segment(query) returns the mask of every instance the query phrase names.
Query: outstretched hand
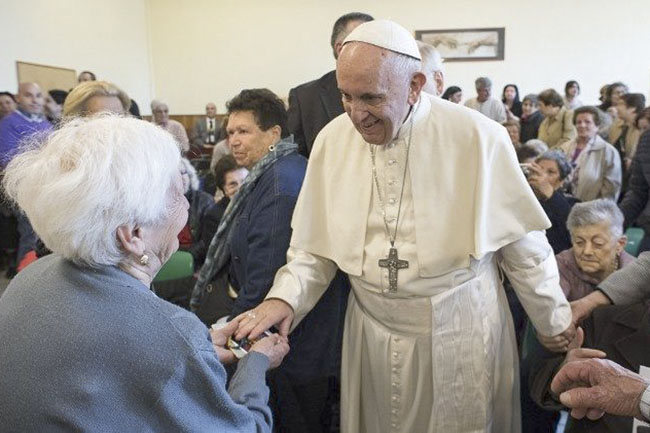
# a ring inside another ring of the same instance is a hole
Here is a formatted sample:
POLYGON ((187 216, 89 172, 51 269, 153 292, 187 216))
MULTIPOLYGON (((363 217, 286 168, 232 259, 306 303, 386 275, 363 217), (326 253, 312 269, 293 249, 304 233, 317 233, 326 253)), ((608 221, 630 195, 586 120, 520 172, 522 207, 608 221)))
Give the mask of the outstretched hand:
POLYGON ((563 366, 554 378, 551 384, 551 391, 560 397, 561 403, 572 409, 570 414, 575 418, 580 419, 586 417, 592 420, 598 419, 605 413, 616 415, 641 417, 639 404, 643 393, 650 383, 647 379, 622 367, 611 360, 591 359, 580 361, 570 362, 563 366))
POLYGON ((275 325, 278 330, 280 335, 284 337, 288 336, 294 316, 293 308, 283 300, 272 298, 263 302, 255 308, 239 315, 232 321, 238 323, 238 327, 236 333, 236 339, 241 339, 247 337, 250 339, 256 339, 265 331, 275 325))
POLYGON ((606 353, 602 351, 594 349, 582 348, 584 341, 584 332, 582 328, 578 326, 576 336, 568 346, 568 351, 562 366, 570 362, 579 361, 594 358, 606 358, 606 353))

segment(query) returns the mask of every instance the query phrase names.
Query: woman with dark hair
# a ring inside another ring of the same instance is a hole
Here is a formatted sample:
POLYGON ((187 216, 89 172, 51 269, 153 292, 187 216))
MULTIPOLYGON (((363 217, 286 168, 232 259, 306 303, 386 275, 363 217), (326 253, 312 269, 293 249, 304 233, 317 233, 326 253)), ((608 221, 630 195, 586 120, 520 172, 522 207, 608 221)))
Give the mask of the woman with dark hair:
POLYGON ((548 89, 538 94, 538 100, 539 108, 545 118, 540 125, 538 134, 538 138, 546 143, 550 149, 558 148, 564 143, 568 142, 576 137, 576 129, 572 120, 572 112, 564 107, 564 102, 560 94, 553 89, 548 89))
POLYGON ((577 98, 580 93, 580 87, 578 82, 574 80, 571 80, 566 83, 564 93, 564 105, 567 109, 572 110, 576 109, 584 104, 577 98))
POLYGON ((618 119, 612 124, 609 134, 609 141, 619 152, 625 173, 629 167, 634 156, 641 132, 636 126, 636 121, 638 114, 644 110, 646 100, 644 95, 639 93, 627 93, 619 97, 616 107, 618 115, 618 119))
MULTIPOLYGON (((232 155, 238 164, 248 169, 249 173, 236 195, 232 197, 211 243, 192 296, 191 306, 206 322, 217 319, 201 308, 221 278, 225 268, 228 273, 228 291, 234 299, 230 318, 252 309, 263 301, 272 285, 277 270, 285 264, 291 233, 291 218, 306 170, 307 160, 300 154, 288 131, 286 110, 283 102, 268 89, 251 89, 243 91, 227 103, 228 115, 227 131, 232 155)), ((329 391, 330 376, 336 376, 339 361, 343 312, 347 294, 339 279, 335 279, 330 288, 314 308, 290 335, 291 354, 277 371, 268 378, 272 392, 271 403, 278 431, 303 431, 314 432, 327 431, 321 420, 324 414, 329 391)))
POLYGON ((605 112, 611 107, 616 107, 621 97, 629 91, 628 86, 621 82, 614 82, 606 87, 605 95, 604 99, 601 104, 598 108, 605 112))
POLYGON ((441 98, 456 103, 460 103, 462 99, 462 90, 460 87, 456 86, 449 86, 442 95, 441 98))
POLYGON ((504 88, 502 94, 502 101, 506 109, 507 115, 509 119, 517 120, 521 117, 522 113, 522 105, 520 101, 519 91, 517 85, 513 84, 507 84, 504 88))
POLYGON ((63 106, 68 94, 65 90, 53 89, 46 94, 44 108, 47 119, 52 123, 55 128, 58 126, 62 117, 63 106))
POLYGON ((544 117, 538 108, 538 99, 536 94, 528 94, 523 98, 522 105, 522 114, 520 117, 520 138, 522 143, 525 143, 529 140, 538 138, 538 131, 544 117))
POLYGON ((646 107, 636 116, 635 125, 637 129, 639 129, 640 133, 642 134, 650 128, 650 107, 646 107))

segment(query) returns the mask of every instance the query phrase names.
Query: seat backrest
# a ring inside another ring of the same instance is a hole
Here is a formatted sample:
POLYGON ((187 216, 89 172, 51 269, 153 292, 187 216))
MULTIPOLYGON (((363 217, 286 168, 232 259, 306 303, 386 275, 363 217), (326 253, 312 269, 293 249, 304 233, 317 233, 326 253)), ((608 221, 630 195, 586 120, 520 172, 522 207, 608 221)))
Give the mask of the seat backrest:
POLYGON ((163 266, 155 277, 153 283, 180 279, 189 277, 193 275, 193 257, 189 252, 183 251, 176 251, 163 266))
POLYGON ((630 254, 636 257, 638 255, 641 242, 645 234, 642 228, 635 227, 631 227, 626 230, 625 234, 627 237, 627 243, 625 247, 625 251, 630 254))

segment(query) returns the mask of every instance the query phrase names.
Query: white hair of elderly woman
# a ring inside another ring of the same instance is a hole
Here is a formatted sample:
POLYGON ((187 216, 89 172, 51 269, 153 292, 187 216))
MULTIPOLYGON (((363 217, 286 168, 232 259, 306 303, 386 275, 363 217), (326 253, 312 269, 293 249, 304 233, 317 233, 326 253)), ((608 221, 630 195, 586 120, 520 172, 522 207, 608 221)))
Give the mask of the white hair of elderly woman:
POLYGON ((168 189, 179 172, 180 153, 175 139, 166 131, 142 120, 106 114, 93 117, 72 119, 51 135, 42 146, 34 142, 8 164, 3 183, 9 197, 25 212, 35 231, 49 249, 82 266, 116 265, 126 257, 116 236, 116 229, 121 225, 150 226, 163 218, 169 207, 168 189))
MULTIPOLYGON (((190 180, 189 189, 195 191, 199 189, 200 183, 198 175, 196 170, 188 159, 183 157, 181 158, 181 162, 190 180)), ((188 193, 188 189, 183 192, 188 193)))
POLYGON ((623 234, 623 230, 624 216, 614 201, 607 199, 598 199, 596 200, 575 204, 569 214, 567 221, 567 229, 572 233, 576 228, 606 222, 609 226, 610 232, 614 239, 620 238, 623 234))

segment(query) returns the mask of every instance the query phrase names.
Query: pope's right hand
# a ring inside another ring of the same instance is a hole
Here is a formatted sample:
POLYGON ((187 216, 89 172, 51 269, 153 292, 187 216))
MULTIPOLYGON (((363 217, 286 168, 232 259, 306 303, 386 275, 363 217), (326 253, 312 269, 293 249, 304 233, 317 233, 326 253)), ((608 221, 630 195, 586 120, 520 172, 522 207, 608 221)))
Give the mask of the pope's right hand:
POLYGON ((275 325, 278 330, 280 335, 287 338, 294 316, 294 312, 291 306, 283 300, 275 298, 271 298, 263 302, 255 308, 241 314, 232 320, 239 323, 236 335, 237 340, 247 337, 250 339, 256 339, 265 331, 275 325))

